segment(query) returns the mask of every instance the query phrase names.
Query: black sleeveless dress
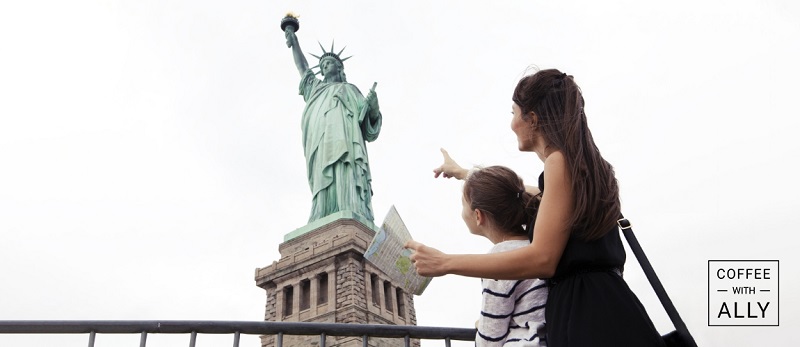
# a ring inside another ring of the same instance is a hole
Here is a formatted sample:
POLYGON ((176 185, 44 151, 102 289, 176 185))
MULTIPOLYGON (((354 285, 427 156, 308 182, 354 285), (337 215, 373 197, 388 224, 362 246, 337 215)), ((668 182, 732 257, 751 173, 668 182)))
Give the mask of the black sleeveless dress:
MULTIPOLYGON (((664 346, 662 339, 639 300, 620 275, 626 259, 626 253, 620 238, 618 227, 615 227, 604 236, 594 241, 584 241, 573 234, 566 245, 553 278, 549 279, 550 289, 545 312, 547 335, 546 341, 549 347, 559 347, 612 346, 617 347, 664 346)), ((539 179, 539 189, 544 192, 543 172, 539 179)))

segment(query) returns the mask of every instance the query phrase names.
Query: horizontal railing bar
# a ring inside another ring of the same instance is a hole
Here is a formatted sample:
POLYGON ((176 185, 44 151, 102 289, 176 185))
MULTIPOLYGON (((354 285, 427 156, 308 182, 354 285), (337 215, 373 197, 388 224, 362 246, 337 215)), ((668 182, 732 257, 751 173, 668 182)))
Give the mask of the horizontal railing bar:
POLYGON ((331 336, 360 336, 367 335, 374 337, 401 338, 407 336, 417 339, 445 339, 467 341, 474 341, 475 329, 443 327, 435 327, 404 325, 362 324, 299 322, 236 321, 184 321, 176 320, 154 321, 136 321, 130 320, 108 321, 74 320, 23 320, 21 321, 0 321, 0 334, 88 334, 93 331, 98 334, 152 333, 169 334, 187 334, 193 331, 204 334, 232 334, 238 332, 242 334, 268 335, 282 333, 286 335, 318 335, 325 334, 331 336))

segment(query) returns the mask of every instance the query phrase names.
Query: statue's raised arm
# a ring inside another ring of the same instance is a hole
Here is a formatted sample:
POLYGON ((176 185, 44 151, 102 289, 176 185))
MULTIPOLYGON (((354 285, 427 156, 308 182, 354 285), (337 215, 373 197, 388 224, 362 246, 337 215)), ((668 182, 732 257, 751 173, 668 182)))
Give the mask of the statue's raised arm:
POLYGON ((282 20, 281 27, 284 31, 286 39, 287 46, 292 49, 294 60, 299 73, 302 77, 308 69, 308 62, 304 56, 295 33, 299 28, 299 22, 295 16, 291 14, 287 14, 287 16, 282 20))

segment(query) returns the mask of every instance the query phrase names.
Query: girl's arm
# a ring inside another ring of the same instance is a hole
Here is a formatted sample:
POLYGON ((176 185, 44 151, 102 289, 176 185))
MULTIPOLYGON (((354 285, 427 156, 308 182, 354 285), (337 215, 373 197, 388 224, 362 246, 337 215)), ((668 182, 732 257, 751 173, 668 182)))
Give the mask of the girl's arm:
MULTIPOLYGON (((462 167, 450 157, 448 152, 444 148, 439 148, 443 155, 444 161, 442 165, 434 169, 434 177, 437 178, 442 175, 445 178, 455 178, 459 180, 464 180, 469 173, 469 170, 462 167)), ((525 190, 535 196, 541 192, 538 186, 525 185, 525 190)))
POLYGON ((450 157, 448 153, 444 148, 439 148, 442 153, 444 160, 443 164, 441 166, 434 169, 434 177, 437 178, 441 175, 445 178, 455 178, 459 180, 463 180, 468 176, 469 170, 462 167, 450 157))
POLYGON ((557 151, 548 156, 544 164, 546 190, 542 197, 534 230, 533 240, 529 246, 506 252, 487 254, 446 254, 415 241, 408 242, 405 246, 415 252, 410 256, 419 274, 425 276, 439 276, 447 274, 453 274, 474 277, 505 279, 550 278, 554 273, 570 235, 570 227, 566 224, 573 210, 571 188, 565 159, 562 153, 557 151))
POLYGON ((477 326, 476 346, 481 347, 496 347, 503 346, 510 329, 510 325, 515 308, 516 293, 514 293, 515 285, 518 281, 511 281, 488 279, 482 279, 483 290, 482 299, 481 316, 478 321, 477 326))

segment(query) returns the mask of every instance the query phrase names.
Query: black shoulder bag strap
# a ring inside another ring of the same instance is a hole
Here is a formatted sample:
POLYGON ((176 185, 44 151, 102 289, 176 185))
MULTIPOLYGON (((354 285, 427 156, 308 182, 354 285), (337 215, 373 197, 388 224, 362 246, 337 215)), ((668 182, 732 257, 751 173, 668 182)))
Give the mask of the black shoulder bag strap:
POLYGON ((647 278, 671 320, 676 330, 664 336, 664 339, 668 346, 682 346, 697 347, 697 345, 680 316, 665 290, 640 245, 633 232, 630 222, 623 217, 618 220, 618 224, 628 243, 631 249, 641 266, 647 278))

